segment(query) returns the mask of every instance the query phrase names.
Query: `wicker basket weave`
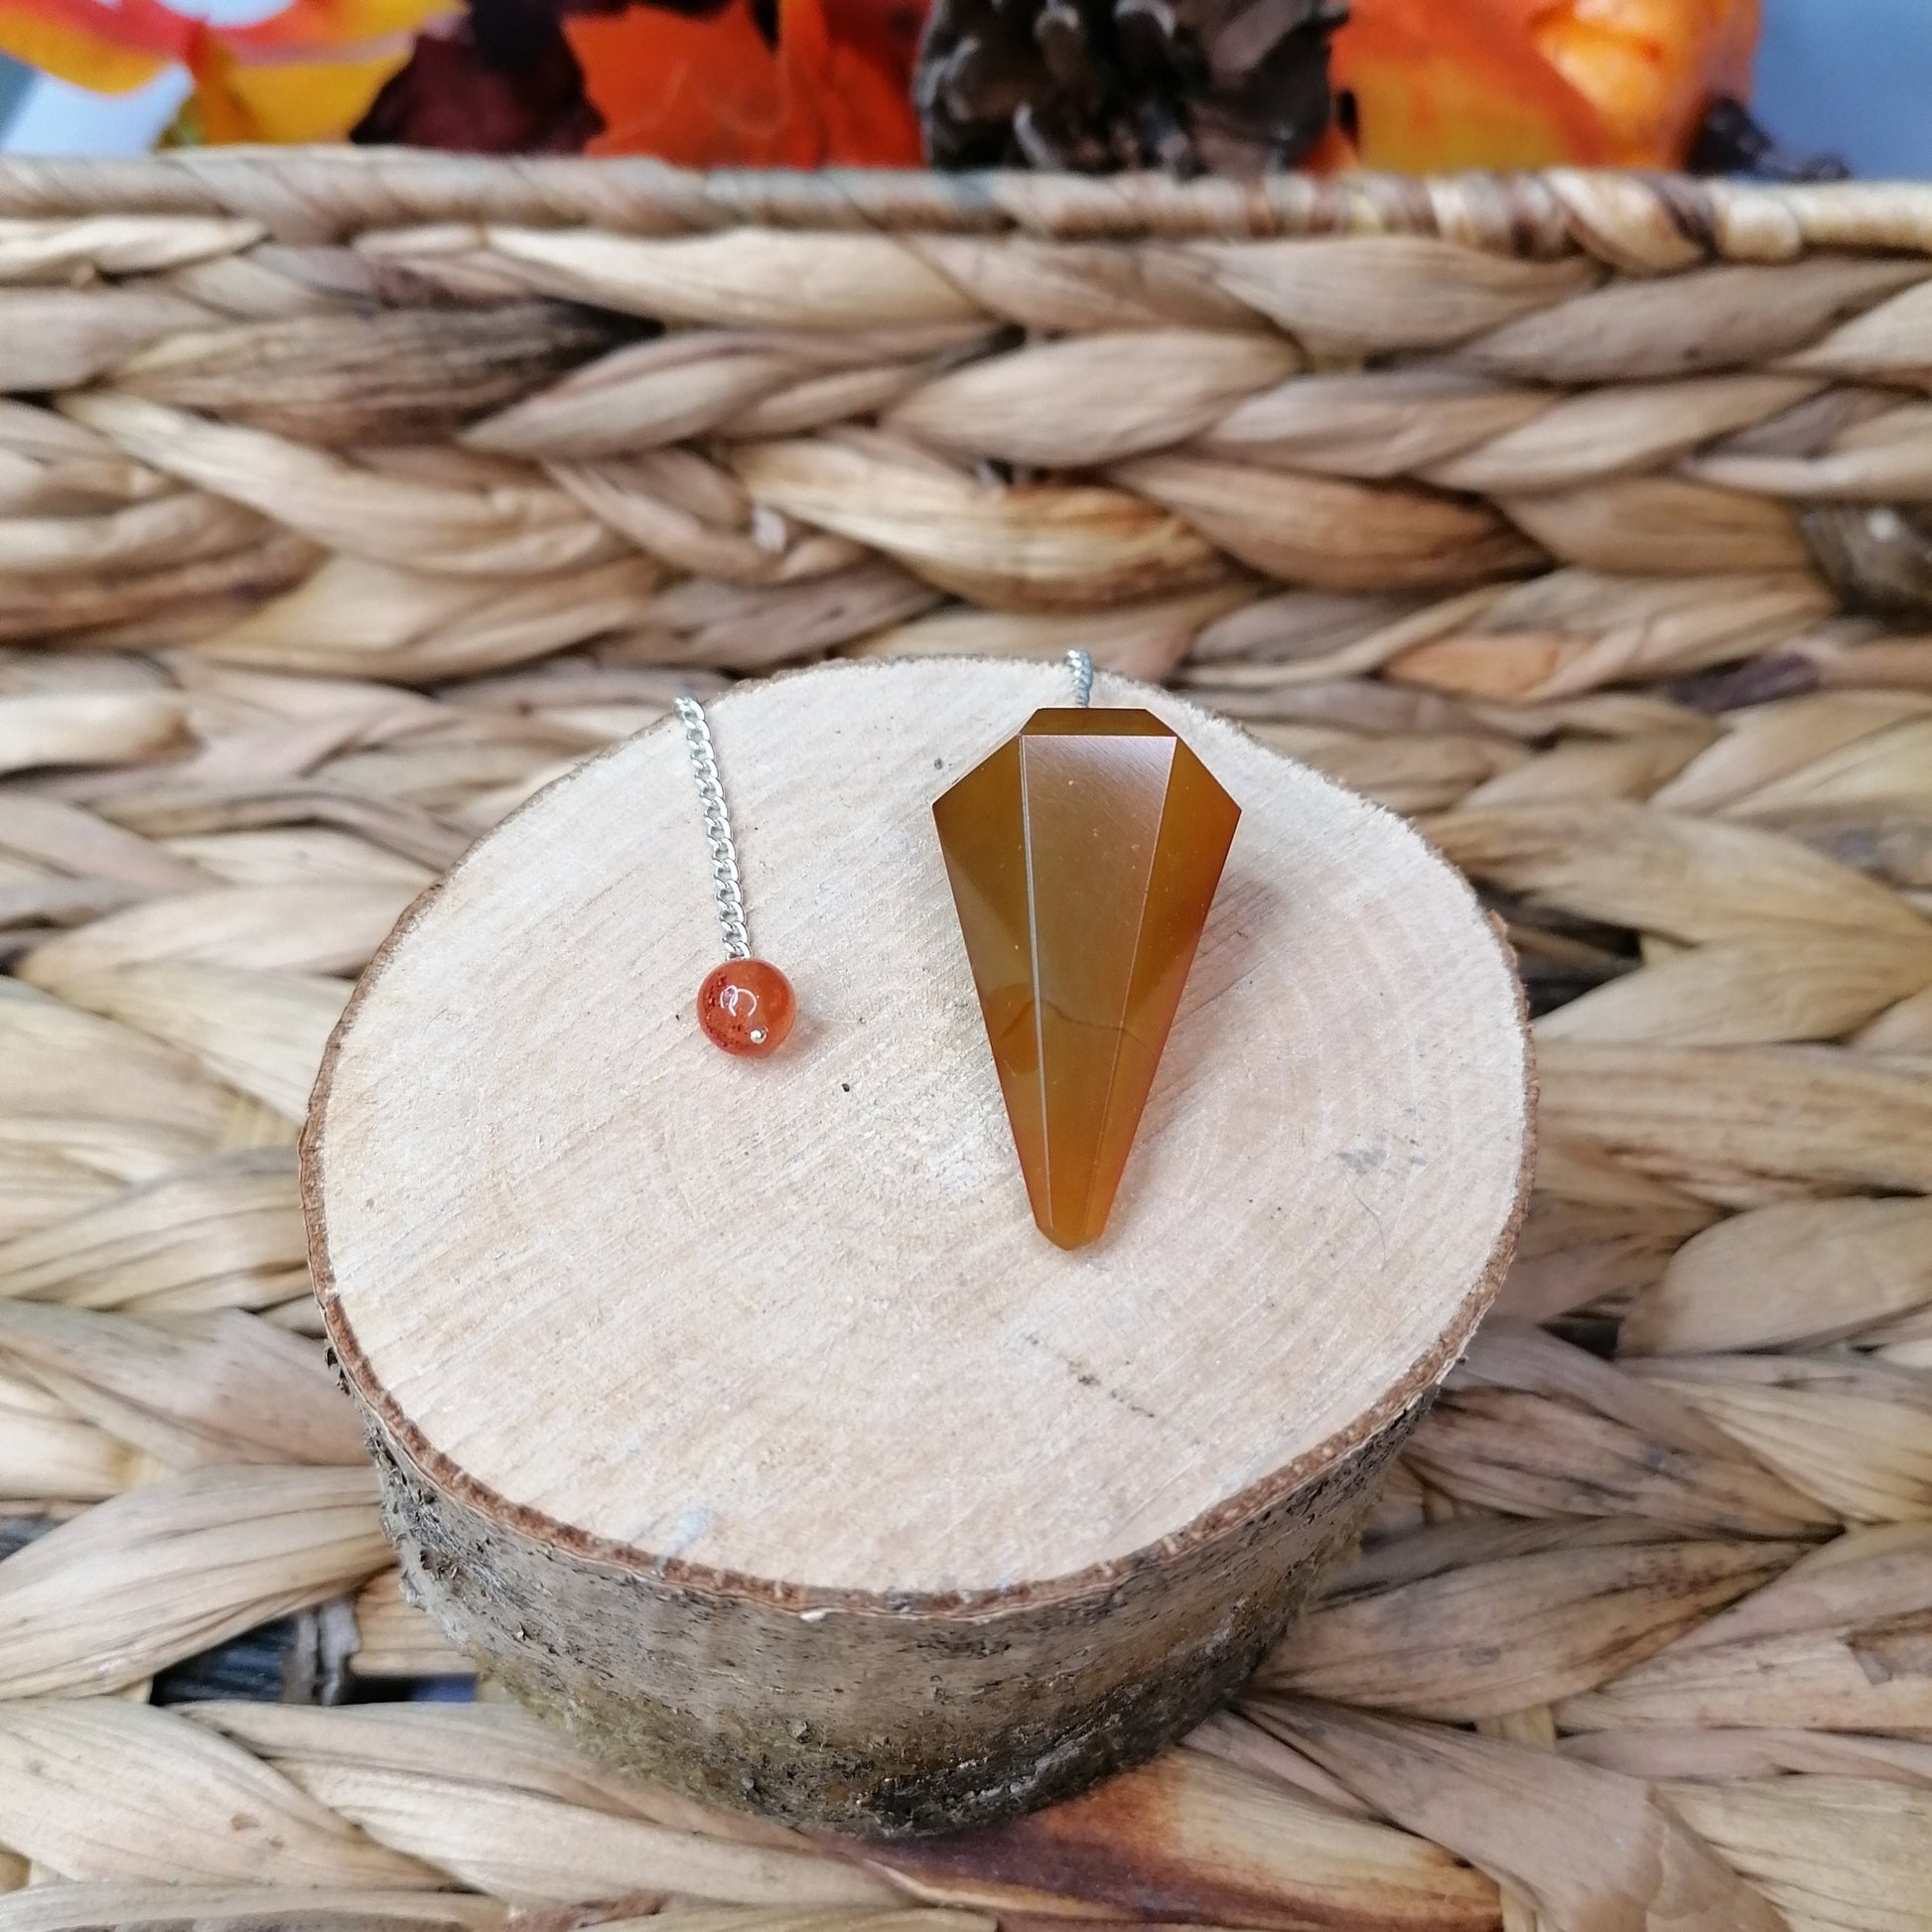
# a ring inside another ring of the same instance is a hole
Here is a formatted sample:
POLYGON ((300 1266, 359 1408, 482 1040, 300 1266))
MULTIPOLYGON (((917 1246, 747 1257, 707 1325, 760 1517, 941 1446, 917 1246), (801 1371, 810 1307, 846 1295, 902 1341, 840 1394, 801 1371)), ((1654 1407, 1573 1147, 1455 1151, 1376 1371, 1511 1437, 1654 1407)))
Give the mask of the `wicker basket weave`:
POLYGON ((875 176, 691 178, 650 165, 278 152, 0 168, 0 1929, 195 1923, 365 1927, 617 1922, 672 1904, 706 1928, 928 1932, 1078 1917, 1271 1928, 1901 1932, 1932 1925, 1932 190, 1769 189, 1627 177, 1231 184, 875 176), (291 1144, 323 1043, 352 979, 410 896, 567 762, 660 716, 674 691, 831 651, 1055 653, 1079 643, 1116 668, 1173 681, 1421 823, 1504 914, 1543 1018, 1540 1192, 1502 1307, 1406 1454, 1362 1556, 1237 1707, 1160 1762, 1059 1810, 959 1843, 858 1853, 691 1807, 600 1768, 502 1703, 354 1702, 468 1669, 399 1597, 352 1424, 313 1339, 291 1144))

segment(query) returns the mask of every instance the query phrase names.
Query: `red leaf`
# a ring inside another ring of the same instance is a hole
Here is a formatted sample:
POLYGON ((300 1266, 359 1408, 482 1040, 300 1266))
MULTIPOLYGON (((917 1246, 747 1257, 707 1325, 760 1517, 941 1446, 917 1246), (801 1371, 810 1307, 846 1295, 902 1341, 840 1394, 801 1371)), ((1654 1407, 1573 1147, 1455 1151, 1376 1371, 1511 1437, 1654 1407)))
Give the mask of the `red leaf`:
POLYGON ((897 83, 902 91, 910 98, 919 43, 927 10, 926 0, 823 0, 825 23, 833 41, 863 57, 897 83))
POLYGON ((587 95, 604 120, 607 131, 588 145, 593 154, 642 153, 689 167, 916 166, 922 154, 905 79, 883 62, 882 50, 892 47, 891 10, 874 0, 832 0, 854 39, 835 38, 823 0, 779 0, 777 47, 767 45, 746 0, 733 0, 709 19, 691 19, 645 4, 614 16, 568 19, 563 27, 583 70, 587 95))

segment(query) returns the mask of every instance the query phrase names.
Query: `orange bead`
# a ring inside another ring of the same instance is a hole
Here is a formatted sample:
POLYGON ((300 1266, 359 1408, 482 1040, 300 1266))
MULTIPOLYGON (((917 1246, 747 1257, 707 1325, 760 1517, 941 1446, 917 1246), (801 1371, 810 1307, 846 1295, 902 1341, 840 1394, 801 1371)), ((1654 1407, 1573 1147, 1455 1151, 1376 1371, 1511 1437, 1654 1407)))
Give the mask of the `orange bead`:
POLYGON ((775 1051, 790 1034, 797 1014, 794 992, 785 975, 773 965, 759 959, 728 960, 708 973, 698 996, 698 1022, 705 1035, 724 1051, 743 1056, 760 1057, 775 1051))

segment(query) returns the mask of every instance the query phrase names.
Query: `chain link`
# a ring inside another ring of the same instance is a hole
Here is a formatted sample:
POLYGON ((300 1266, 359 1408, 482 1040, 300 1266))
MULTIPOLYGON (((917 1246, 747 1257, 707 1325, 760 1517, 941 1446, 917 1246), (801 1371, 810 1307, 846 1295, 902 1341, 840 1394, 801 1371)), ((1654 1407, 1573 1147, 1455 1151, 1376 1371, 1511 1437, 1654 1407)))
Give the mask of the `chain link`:
POLYGON ((1094 669, 1090 653, 1084 649, 1074 648, 1066 652, 1065 663, 1073 682, 1075 707, 1085 708, 1090 705, 1094 674, 1094 669))
MULTIPOLYGON (((735 845, 713 743, 701 703, 691 696, 678 697, 674 710, 681 724, 700 801, 714 887, 720 932, 729 958, 749 959, 751 951, 735 845)), ((1091 656, 1085 649, 1068 649, 1064 662, 1073 681, 1075 706, 1089 706, 1094 675, 1091 656)))
POLYGON ((728 958, 747 959, 751 953, 734 840, 711 736, 702 706, 697 699, 684 695, 676 700, 675 711, 681 724, 700 800, 714 886, 719 925, 728 958))

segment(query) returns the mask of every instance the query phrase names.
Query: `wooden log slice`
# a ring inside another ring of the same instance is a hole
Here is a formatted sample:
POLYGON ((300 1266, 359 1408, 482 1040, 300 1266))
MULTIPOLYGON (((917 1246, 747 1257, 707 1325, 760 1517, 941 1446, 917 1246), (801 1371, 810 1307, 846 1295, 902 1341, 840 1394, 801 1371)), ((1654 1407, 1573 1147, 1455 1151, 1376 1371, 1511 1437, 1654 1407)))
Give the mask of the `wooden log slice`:
POLYGON ((681 735, 669 722, 575 769, 488 836, 405 918, 363 980, 326 1058, 303 1151, 315 1277, 335 1351, 366 1417, 409 1588, 514 1694, 612 1756, 710 1797, 863 1833, 970 1825, 1068 1793, 1184 1731, 1246 1675, 1355 1529, 1381 1473, 1492 1297, 1520 1216, 1530 1136, 1528 1047, 1509 958, 1469 889, 1407 825, 1172 695, 1102 676, 1095 702, 1148 705, 1181 732, 1245 812, 1106 1236, 1074 1254, 1050 1246, 1032 1221, 933 828, 932 798, 1066 688, 1062 670, 1027 663, 916 660, 831 666, 736 690, 710 708, 757 950, 792 976, 802 1017, 784 1051, 758 1063, 720 1053, 694 1027, 694 993, 720 953, 698 804, 681 735))

